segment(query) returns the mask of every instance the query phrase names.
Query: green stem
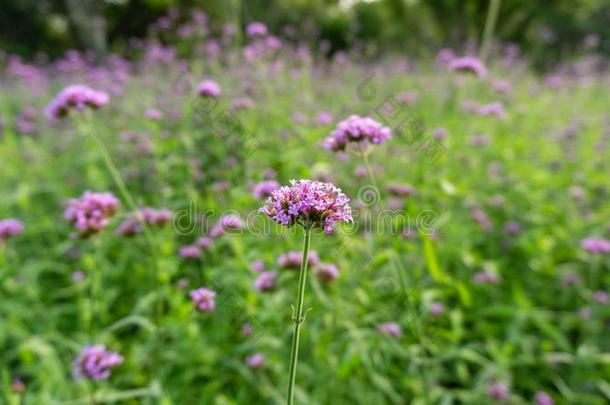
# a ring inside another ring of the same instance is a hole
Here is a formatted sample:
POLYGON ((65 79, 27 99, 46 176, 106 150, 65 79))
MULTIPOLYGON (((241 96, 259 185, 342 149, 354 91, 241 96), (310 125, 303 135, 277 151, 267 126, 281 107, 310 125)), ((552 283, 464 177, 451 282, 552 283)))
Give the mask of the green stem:
MULTIPOLYGON (((134 198, 128 189, 116 165, 113 160, 109 150, 98 132, 97 128, 92 118, 88 121, 77 115, 80 122, 84 125, 88 125, 91 133, 96 142, 104 160, 107 168, 111 175, 122 196, 127 203, 129 207, 134 213, 138 211, 138 208, 134 198)), ((157 253, 159 244, 146 222, 141 221, 143 231, 146 241, 150 248, 155 270, 154 279, 154 287, 157 292, 160 290, 159 281, 160 268, 157 253)), ((159 298, 156 301, 156 315, 160 318, 162 310, 162 304, 159 298)))
POLYGON ((369 152, 368 150, 363 152, 362 157, 363 155, 363 160, 370 180, 373 185, 376 186, 376 182, 375 175, 369 160, 369 152))
POLYGON ((484 61, 486 60, 488 55, 489 49, 495 28, 498 16, 501 0, 490 0, 490 5, 489 7, 485 25, 482 44, 480 52, 480 58, 484 61))
POLYGON ((303 309, 304 297, 306 282, 306 275, 308 263, 308 257, 311 235, 311 227, 304 227, 304 233, 303 253, 299 278, 299 288, 296 311, 293 310, 293 317, 294 329, 291 348, 291 355, 287 405, 293 405, 294 390, 298 357, 299 336, 301 326, 304 321, 303 309))
POLYGON ((97 237, 94 242, 95 248, 95 260, 91 274, 90 286, 91 292, 90 290, 91 312, 89 317, 90 319, 90 333, 92 341, 95 341, 97 331, 100 326, 100 306, 99 302, 100 298, 101 276, 100 268, 101 266, 101 241, 97 237))

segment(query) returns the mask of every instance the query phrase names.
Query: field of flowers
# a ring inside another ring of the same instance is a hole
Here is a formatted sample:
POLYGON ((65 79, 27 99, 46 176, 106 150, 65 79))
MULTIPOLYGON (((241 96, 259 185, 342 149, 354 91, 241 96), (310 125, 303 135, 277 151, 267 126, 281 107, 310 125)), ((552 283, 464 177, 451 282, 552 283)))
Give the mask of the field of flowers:
POLYGON ((242 48, 235 48, 231 29, 215 40, 196 32, 183 33, 180 46, 161 46, 154 38, 133 42, 123 56, 112 55, 104 65, 94 65, 90 54, 73 52, 54 62, 29 62, 1 54, 0 137, 0 398, 1 404, 284 404, 291 377, 293 322, 301 329, 294 398, 296 404, 607 404, 610 399, 610 182, 610 74, 595 57, 584 57, 545 76, 535 75, 513 47, 499 47, 485 64, 467 52, 441 50, 435 58, 418 60, 389 56, 374 60, 358 50, 328 59, 294 40, 276 37, 256 22, 248 27, 242 48), (310 237, 307 275, 300 281, 304 233, 310 237), (185 43, 194 54, 183 58, 185 43), (302 280, 305 301, 298 300, 302 280))

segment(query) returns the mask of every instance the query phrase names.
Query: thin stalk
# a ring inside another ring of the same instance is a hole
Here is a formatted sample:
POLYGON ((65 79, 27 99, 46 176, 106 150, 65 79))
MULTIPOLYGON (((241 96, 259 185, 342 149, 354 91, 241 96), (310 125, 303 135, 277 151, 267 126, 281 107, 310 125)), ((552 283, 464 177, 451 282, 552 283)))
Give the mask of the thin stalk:
MULTIPOLYGON (((127 203, 129 207, 133 212, 137 212, 138 208, 134 198, 128 189, 116 165, 113 160, 109 150, 97 130, 92 118, 88 121, 79 117, 79 119, 83 125, 89 125, 89 128, 96 142, 104 160, 105 164, 121 194, 127 203)), ((160 271, 159 262, 157 256, 157 251, 159 244, 145 221, 141 221, 143 232, 150 249, 155 268, 154 281, 156 291, 160 291, 159 284, 159 275, 160 271)), ((157 298, 156 315, 160 317, 162 310, 161 301, 157 298)))
POLYGON ((290 368, 287 405, 293 405, 294 390, 298 357, 299 336, 301 326, 304 321, 303 307, 306 282, 306 275, 308 263, 308 257, 311 235, 311 227, 304 227, 304 233, 303 253, 299 278, 299 287, 296 312, 293 308, 293 317, 294 329, 291 348, 291 353, 290 368))
POLYGON ((490 0, 490 4, 486 20, 483 36, 482 44, 480 52, 480 57, 484 62, 487 59, 491 42, 494 32, 498 16, 501 0, 490 0))
POLYGON ((89 317, 90 321, 89 329, 92 341, 95 340, 97 331, 100 326, 100 306, 99 302, 100 298, 101 280, 101 273, 100 269, 101 265, 101 242, 98 237, 94 240, 95 250, 95 260, 90 277, 90 292, 91 312, 89 317))
POLYGON ((369 153, 371 153, 367 150, 368 151, 364 151, 362 155, 365 166, 370 180, 373 185, 376 186, 376 182, 375 175, 369 160, 369 153))

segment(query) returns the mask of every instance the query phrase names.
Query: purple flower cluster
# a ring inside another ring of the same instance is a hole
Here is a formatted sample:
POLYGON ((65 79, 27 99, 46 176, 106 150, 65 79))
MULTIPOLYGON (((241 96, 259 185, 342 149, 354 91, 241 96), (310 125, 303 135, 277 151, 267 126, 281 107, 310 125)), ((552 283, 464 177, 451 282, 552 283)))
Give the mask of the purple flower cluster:
POLYGON ((253 22, 248 24, 246 28, 246 32, 247 36, 251 37, 262 36, 266 36, 268 33, 268 29, 266 25, 264 23, 260 22, 253 22))
POLYGON ((59 93, 56 96, 46 108, 45 113, 49 119, 56 120, 66 115, 71 108, 81 110, 86 107, 99 108, 107 104, 109 100, 109 95, 104 92, 96 90, 84 85, 76 84, 78 85, 71 85, 65 88, 59 93))
POLYGON ((333 232, 335 222, 352 222, 352 214, 349 200, 341 190, 332 184, 308 180, 291 180, 289 187, 285 186, 273 192, 272 196, 267 199, 266 204, 260 211, 282 225, 289 227, 298 224, 307 227, 323 228, 325 233, 329 234, 333 232))
POLYGON ((553 399, 547 393, 540 391, 536 393, 535 397, 535 401, 536 405, 555 405, 555 403, 553 399))
MULTIPOLYGON (((278 264, 281 268, 286 269, 299 270, 301 265, 302 257, 302 253, 297 251, 290 251, 285 254, 281 255, 278 259, 278 264)), ((308 262, 309 266, 316 266, 319 262, 319 257, 316 251, 310 251, 308 254, 308 262)))
POLYGON ((320 112, 319 112, 315 119, 315 124, 318 126, 325 126, 331 124, 333 121, 333 114, 327 111, 322 111, 320 112))
POLYGON ((496 284, 500 282, 501 278, 497 273, 489 271, 483 271, 476 273, 473 277, 473 282, 476 284, 496 284))
POLYGON ((257 199, 267 198, 271 196, 272 192, 280 188, 280 184, 274 180, 265 180, 255 185, 252 190, 253 196, 257 199))
POLYGON ((416 192, 415 188, 409 184, 401 184, 391 183, 386 186, 389 193, 395 196, 401 197, 408 196, 415 196, 416 192))
POLYGON ((253 286, 255 290, 264 292, 273 290, 275 288, 277 276, 277 272, 270 271, 272 272, 261 272, 255 281, 253 286))
POLYGON ((215 98, 219 97, 221 93, 221 89, 219 85, 215 81, 210 79, 206 79, 199 84, 196 89, 198 95, 204 97, 215 98))
POLYGON ((202 312, 209 312, 215 310, 215 300, 216 292, 212 290, 205 288, 200 288, 190 292, 190 296, 197 309, 202 312))
POLYGON ((390 128, 384 126, 380 123, 369 117, 363 117, 356 115, 352 115, 345 120, 339 122, 336 128, 324 141, 324 148, 333 151, 340 151, 345 149, 348 143, 362 143, 366 146, 369 142, 373 144, 381 144, 390 139, 392 135, 390 128))
POLYGON ((320 263, 315 270, 315 274, 320 281, 326 283, 335 280, 339 275, 339 271, 336 265, 328 263, 320 263))
POLYGON ((119 206, 119 200, 110 193, 97 193, 86 190, 80 198, 70 200, 64 214, 65 218, 77 228, 80 237, 85 237, 97 233, 107 226, 110 218, 114 216, 118 210, 119 206))
POLYGON ((487 393, 490 398, 497 401, 506 401, 509 396, 509 391, 508 387, 504 384, 500 383, 492 383, 487 386, 487 393))
POLYGON ((449 70, 456 72, 462 72, 471 73, 480 78, 486 76, 487 70, 483 63, 477 58, 468 56, 466 57, 456 58, 452 59, 449 63, 449 70))
POLYGON ((263 366, 265 359, 264 355, 260 353, 256 353, 246 358, 246 363, 250 368, 254 369, 258 369, 263 366))
POLYGON ((157 209, 146 207, 144 207, 137 212, 132 214, 120 224, 117 230, 117 233, 122 236, 132 236, 142 232, 142 225, 144 223, 150 226, 159 226, 166 225, 172 219, 172 212, 166 208, 157 209))
POLYGON ((605 239, 599 238, 591 237, 585 239, 581 241, 581 248, 591 253, 606 253, 610 252, 610 241, 605 239))
POLYGON ((226 214, 221 217, 216 225, 212 228, 210 232, 210 236, 214 238, 227 234, 232 230, 241 230, 246 226, 238 214, 226 214))
POLYGON ((110 352, 106 350, 105 346, 101 345, 89 346, 85 347, 79 356, 75 360, 73 364, 73 376, 78 379, 102 380, 110 377, 113 368, 123 363, 124 359, 120 354, 114 352, 110 352))
POLYGON ((383 323, 377 326, 377 330, 382 333, 386 334, 390 336, 398 338, 402 336, 402 331, 400 327, 397 323, 393 322, 386 322, 388 323, 383 323))
POLYGON ((23 232, 24 226, 22 222, 16 219, 6 219, 0 221, 0 243, 3 243, 7 238, 17 236, 23 232))
POLYGON ((493 102, 488 104, 479 106, 475 109, 477 114, 483 116, 494 116, 498 118, 503 119, 507 117, 507 112, 501 102, 493 102))

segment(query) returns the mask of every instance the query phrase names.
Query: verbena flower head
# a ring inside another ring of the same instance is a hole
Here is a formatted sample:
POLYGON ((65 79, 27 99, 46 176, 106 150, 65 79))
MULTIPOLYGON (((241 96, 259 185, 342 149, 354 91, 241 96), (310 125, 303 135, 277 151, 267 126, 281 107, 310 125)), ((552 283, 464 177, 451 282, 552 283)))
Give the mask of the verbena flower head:
POLYGON ((509 392, 508 388, 505 384, 499 383, 492 383, 487 386, 487 393, 489 397, 497 401, 506 401, 509 396, 509 392))
POLYGON ((315 270, 315 274, 321 282, 329 282, 335 280, 339 275, 339 271, 336 265, 328 263, 322 263, 317 266, 315 270))
POLYGON ((70 200, 64 214, 65 218, 77 228, 80 237, 87 237, 100 231, 108 225, 109 221, 116 213, 119 207, 119 200, 110 193, 97 193, 86 190, 80 198, 70 200))
POLYGON ((271 197, 267 199, 266 204, 260 211, 282 225, 289 227, 298 224, 308 228, 322 228, 327 235, 333 232, 335 222, 349 222, 353 220, 349 200, 341 190, 332 184, 308 180, 290 180, 290 186, 284 186, 273 192, 271 197))
POLYGON ((269 291, 273 290, 275 288, 277 276, 277 272, 262 272, 255 281, 253 286, 255 290, 262 291, 262 292, 269 291))
POLYGON ((607 292, 603 291, 596 291, 593 293, 593 297, 594 301, 601 305, 609 304, 607 303, 610 302, 610 296, 607 292))
POLYGON ((477 58, 468 56, 466 57, 456 58, 451 60, 449 64, 449 70, 456 72, 462 72, 471 73, 480 78, 486 76, 487 70, 483 63, 477 58))
POLYGON ((444 313, 445 309, 443 304, 442 303, 434 302, 430 304, 429 309, 430 313, 431 313, 434 315, 440 315, 444 313))
POLYGON ((473 277, 473 282, 476 284, 497 284, 497 283, 501 282, 501 278, 497 273, 489 271, 481 271, 476 273, 473 277))
POLYGON ((120 354, 106 350, 105 346, 101 345, 97 345, 95 346, 89 346, 85 347, 79 356, 75 360, 73 364, 73 376, 78 379, 102 380, 110 377, 112 369, 123 363, 124 359, 120 354))
POLYGON ((331 124, 333 121, 333 114, 327 111, 322 111, 317 114, 317 115, 315 119, 315 124, 318 126, 325 126, 331 124))
POLYGON ((4 242, 4 241, 10 237, 17 236, 23 232, 24 226, 22 222, 16 219, 6 219, 0 221, 0 243, 4 242))
POLYGON ((215 309, 215 300, 216 292, 212 290, 205 288, 200 288, 190 292, 190 296, 197 309, 202 312, 209 312, 215 309))
POLYGON ((384 126, 380 123, 369 117, 363 117, 356 115, 352 115, 345 120, 339 122, 336 128, 324 141, 324 148, 333 151, 339 151, 344 150, 349 143, 359 143, 365 146, 369 143, 376 144, 381 144, 390 139, 392 135, 390 128, 384 126))
MULTIPOLYGON (((290 251, 280 256, 277 261, 279 266, 284 269, 300 269, 302 258, 302 253, 297 251, 290 251)), ((319 262, 319 257, 316 251, 309 251, 308 256, 308 264, 311 266, 316 266, 319 262)))
POLYGON ((122 236, 132 236, 142 232, 142 227, 144 223, 150 226, 160 226, 165 225, 172 219, 172 212, 166 208, 158 209, 145 207, 132 214, 120 224, 117 230, 117 233, 122 236))
POLYGON ((405 184, 391 183, 386 186, 389 193, 395 196, 403 197, 406 196, 413 196, 417 193, 415 189, 411 184, 405 184))
POLYGON ((535 397, 535 401, 536 405, 555 405, 555 402, 547 393, 540 391, 536 393, 535 397))
POLYGON ((254 369, 257 369, 263 366, 265 359, 264 355, 260 353, 256 353, 246 358, 246 364, 250 367, 254 369))
POLYGON ((498 118, 503 119, 507 117, 507 112, 501 102, 493 102, 488 104, 479 106, 477 107, 476 112, 478 115, 485 116, 494 116, 498 118))
POLYGON ((246 29, 246 34, 250 37, 262 36, 266 36, 268 33, 268 29, 266 25, 264 23, 260 22, 251 22, 253 23, 249 23, 246 29))
POLYGON ((59 93, 56 96, 45 109, 45 113, 48 118, 52 120, 56 120, 66 115, 70 109, 82 110, 87 107, 97 109, 107 104, 109 100, 109 95, 104 92, 96 90, 84 85, 76 84, 78 85, 71 85, 65 88, 59 93))
POLYGON ((198 85, 196 90, 199 95, 205 97, 215 98, 219 97, 221 93, 221 89, 219 85, 215 81, 210 79, 206 79, 198 85))
POLYGON ((610 252, 610 241, 605 239, 592 237, 591 238, 587 238, 581 241, 581 248, 591 253, 606 253, 610 252))
POLYGON ((238 231, 244 228, 246 226, 238 214, 226 214, 221 217, 216 225, 212 229, 210 232, 210 236, 214 238, 218 237, 224 234, 228 234, 232 231, 238 231))
POLYGON ((263 261, 261 260, 254 260, 250 265, 250 267, 252 271, 258 273, 262 273, 264 270, 265 272, 265 265, 263 261))
POLYGON ((402 336, 402 331, 400 327, 397 323, 393 322, 386 322, 388 323, 383 323, 377 326, 378 331, 387 335, 398 338, 402 336))
POLYGON ((202 252, 201 248, 197 245, 187 245, 182 247, 181 247, 179 251, 179 256, 184 259, 191 259, 198 258, 201 256, 202 252))
POLYGON ((254 186, 252 192, 254 197, 258 199, 267 198, 271 196, 272 192, 280 188, 280 184, 274 180, 266 180, 259 183, 254 186))

